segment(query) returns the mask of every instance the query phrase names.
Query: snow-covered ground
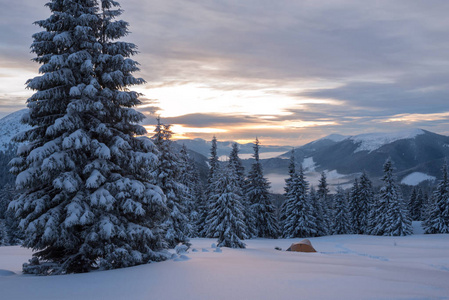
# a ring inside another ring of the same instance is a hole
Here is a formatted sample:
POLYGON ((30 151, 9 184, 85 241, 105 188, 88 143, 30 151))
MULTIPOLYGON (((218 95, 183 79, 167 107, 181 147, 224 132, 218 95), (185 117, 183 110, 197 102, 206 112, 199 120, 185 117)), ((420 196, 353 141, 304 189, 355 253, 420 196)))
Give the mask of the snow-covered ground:
POLYGON ((419 172, 413 172, 402 179, 401 183, 404 184, 408 185, 415 186, 422 182, 427 180, 431 181, 435 181, 436 179, 436 177, 419 172))
POLYGON ((295 240, 282 239, 278 240, 259 239, 247 240, 247 249, 236 249, 222 248, 220 253, 210 247, 214 239, 192 239, 193 246, 186 255, 175 260, 110 271, 101 271, 82 274, 42 277, 21 274, 21 264, 29 258, 31 251, 18 247, 0 247, 0 299, 140 299, 348 299, 449 299, 449 235, 416 235, 404 237, 378 237, 358 235, 330 236, 310 239, 318 253, 297 253, 274 250, 275 245, 285 249, 295 240))

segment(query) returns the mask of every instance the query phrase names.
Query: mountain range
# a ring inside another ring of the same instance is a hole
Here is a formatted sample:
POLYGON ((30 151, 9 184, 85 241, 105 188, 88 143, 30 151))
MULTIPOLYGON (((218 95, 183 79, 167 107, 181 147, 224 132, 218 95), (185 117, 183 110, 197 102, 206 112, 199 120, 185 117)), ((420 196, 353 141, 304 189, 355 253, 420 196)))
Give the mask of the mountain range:
MULTIPOLYGON (((307 178, 311 185, 316 185, 322 171, 327 174, 328 182, 332 185, 342 185, 348 188, 355 178, 365 171, 374 182, 378 184, 383 174, 383 165, 388 158, 392 160, 396 169, 396 175, 400 182, 410 185, 415 185, 427 180, 433 181, 441 177, 441 168, 445 159, 449 159, 449 137, 420 129, 413 129, 409 130, 387 133, 372 133, 350 136, 334 134, 324 137, 295 149, 295 159, 298 164, 302 164, 307 178)), ((269 146, 261 145, 260 153, 264 172, 272 184, 273 192, 281 193, 287 173, 292 147, 286 146, 269 146)), ((28 126, 20 123, 21 116, 28 110, 24 109, 13 113, 0 120, 0 153, 18 146, 10 140, 16 133, 28 129, 28 126)), ((175 143, 179 148, 183 143, 189 150, 190 155, 195 161, 204 179, 207 173, 207 158, 210 154, 211 142, 199 139, 180 140, 175 143)), ((253 143, 239 145, 241 158, 247 171, 252 163, 253 143)), ((232 142, 228 141, 217 141, 218 154, 223 162, 231 150, 232 142)), ((0 173, 6 171, 0 169, 0 173)))
MULTIPOLYGON (((332 184, 351 184, 354 178, 365 171, 375 184, 380 184, 379 180, 383 175, 383 165, 388 158, 393 161, 397 177, 402 184, 415 185, 427 180, 435 180, 441 177, 441 168, 445 159, 449 158, 449 137, 420 129, 411 129, 411 130, 388 133, 371 133, 352 136, 330 135, 295 149, 295 158, 298 163, 302 163, 307 175, 312 178, 311 182, 318 183, 319 172, 326 172, 332 184)), ((264 168, 269 173, 280 174, 282 169, 287 170, 290 151, 278 157, 264 161, 264 168)))

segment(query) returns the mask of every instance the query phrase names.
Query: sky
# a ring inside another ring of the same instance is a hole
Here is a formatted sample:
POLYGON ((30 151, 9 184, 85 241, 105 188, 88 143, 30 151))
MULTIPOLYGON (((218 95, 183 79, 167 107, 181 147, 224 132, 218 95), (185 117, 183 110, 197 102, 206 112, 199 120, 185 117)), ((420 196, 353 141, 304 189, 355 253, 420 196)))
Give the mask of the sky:
MULTIPOLYGON (((130 34, 122 40, 137 44, 140 53, 132 58, 140 63, 141 71, 135 75, 144 78, 148 83, 132 89, 142 93, 142 105, 137 108, 147 116, 143 123, 151 134, 156 116, 160 115, 162 122, 172 124, 177 138, 203 138, 209 141, 215 134, 219 140, 250 142, 258 137, 262 144, 298 146, 333 133, 348 135, 420 128, 449 136, 449 0, 385 0, 370 1, 348 0, 244 0, 190 0, 121 0, 120 4, 124 12, 120 18, 130 23, 130 34)), ((25 89, 25 81, 38 75, 38 64, 31 61, 34 56, 29 52, 33 34, 42 30, 32 22, 49 17, 51 11, 43 5, 49 0, 0 0, 2 11, 0 22, 0 118, 26 106, 25 101, 34 92, 25 89)))

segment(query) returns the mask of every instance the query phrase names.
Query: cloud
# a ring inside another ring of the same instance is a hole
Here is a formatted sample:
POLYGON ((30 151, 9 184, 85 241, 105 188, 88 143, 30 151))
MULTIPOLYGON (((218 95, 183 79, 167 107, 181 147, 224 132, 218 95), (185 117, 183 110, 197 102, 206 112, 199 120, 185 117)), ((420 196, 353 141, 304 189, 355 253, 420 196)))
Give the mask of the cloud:
MULTIPOLYGON (((391 128, 390 120, 395 120, 394 127, 420 125, 446 132, 443 119, 415 117, 419 115, 433 116, 447 111, 449 67, 449 19, 446 15, 449 10, 449 2, 445 0, 421 1, 395 0, 365 1, 351 0, 296 1, 238 0, 153 1, 119 0, 125 13, 120 17, 129 22, 131 34, 123 38, 138 45, 140 52, 135 58, 141 65, 141 71, 136 75, 147 80, 147 84, 136 89, 145 95, 138 109, 148 116, 145 125, 152 124, 157 113, 167 122, 193 128, 224 127, 229 138, 249 139, 256 135, 297 145, 297 141, 323 136, 333 132, 351 134, 391 128)), ((2 9, 7 12, 0 21, 2 28, 0 43, 0 68, 9 72, 1 72, 0 107, 2 113, 17 106, 9 99, 28 98, 23 89, 23 82, 33 73, 37 74, 38 64, 30 62, 31 34, 42 30, 31 23, 49 16, 51 12, 38 1, 20 0, 3 4, 2 9)), ((210 133, 187 133, 192 136, 210 133)))
MULTIPOLYGON (((180 124, 185 125, 191 127, 216 127, 234 125, 232 126, 238 125, 256 123, 260 123, 261 121, 253 117, 247 116, 232 116, 224 114, 202 114, 198 113, 196 114, 192 114, 184 115, 176 117, 162 118, 161 121, 167 124, 180 124)), ((155 125, 156 121, 149 118, 147 122, 149 124, 155 125)))

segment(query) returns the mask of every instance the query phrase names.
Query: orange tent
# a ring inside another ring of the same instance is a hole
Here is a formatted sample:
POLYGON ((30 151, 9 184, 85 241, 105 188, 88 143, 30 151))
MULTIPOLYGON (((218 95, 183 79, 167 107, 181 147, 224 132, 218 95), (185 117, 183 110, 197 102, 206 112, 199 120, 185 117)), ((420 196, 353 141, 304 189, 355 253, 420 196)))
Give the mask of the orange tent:
POLYGON ((308 239, 304 239, 304 240, 292 244, 286 251, 307 252, 317 252, 313 247, 311 243, 308 239))

